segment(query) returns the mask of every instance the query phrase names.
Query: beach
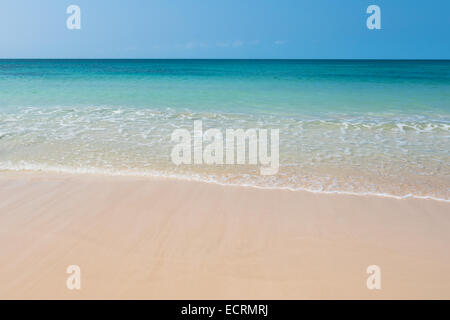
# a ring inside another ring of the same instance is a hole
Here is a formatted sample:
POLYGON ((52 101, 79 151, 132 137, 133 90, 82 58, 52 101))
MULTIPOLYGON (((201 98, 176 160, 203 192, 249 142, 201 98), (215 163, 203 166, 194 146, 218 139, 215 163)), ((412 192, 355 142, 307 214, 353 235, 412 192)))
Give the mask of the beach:
POLYGON ((36 60, 0 59, 0 298, 7 299, 450 299, 450 161, 449 153, 450 111, 450 62, 446 60, 353 60, 79 59, 36 60))
POLYGON ((69 174, 1 171, 0 177, 0 299, 316 299, 450 299, 450 203, 443 201, 410 198, 402 199, 374 196, 314 193, 303 191, 275 190, 173 179, 91 174, 69 174), (75 264, 81 269, 81 290, 68 290, 66 268, 75 264), (381 269, 381 290, 368 290, 366 268, 375 264, 381 269))

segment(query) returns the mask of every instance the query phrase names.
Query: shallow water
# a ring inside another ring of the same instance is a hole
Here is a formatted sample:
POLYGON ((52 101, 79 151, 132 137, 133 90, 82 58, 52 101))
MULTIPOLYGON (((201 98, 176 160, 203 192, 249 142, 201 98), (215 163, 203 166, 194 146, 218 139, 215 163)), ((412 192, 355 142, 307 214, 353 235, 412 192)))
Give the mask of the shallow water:
POLYGON ((187 60, 0 60, 0 170, 33 170, 167 176, 223 183, 275 188, 303 189, 320 192, 339 192, 388 195, 399 197, 415 196, 450 199, 450 61, 355 61, 187 60), (278 174, 273 176, 260 176, 259 166, 243 165, 225 165, 221 166, 191 165, 174 166, 170 157, 173 146, 171 135, 176 128, 193 129, 193 120, 202 120, 204 128, 233 129, 263 128, 280 130, 280 166, 278 174))

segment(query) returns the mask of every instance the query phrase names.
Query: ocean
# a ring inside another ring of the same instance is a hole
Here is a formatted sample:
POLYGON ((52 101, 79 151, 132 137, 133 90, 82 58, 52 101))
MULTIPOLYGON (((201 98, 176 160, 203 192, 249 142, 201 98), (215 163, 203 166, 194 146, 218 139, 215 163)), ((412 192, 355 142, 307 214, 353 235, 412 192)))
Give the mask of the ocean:
POLYGON ((330 193, 429 198, 450 201, 450 61, 302 60, 0 60, 0 171, 33 171, 165 177, 246 186, 330 193), (194 120, 202 120, 204 128, 233 129, 279 129, 279 169, 276 175, 262 176, 257 165, 175 165, 170 159, 174 144, 170 137, 174 130, 182 128, 192 130, 194 120))

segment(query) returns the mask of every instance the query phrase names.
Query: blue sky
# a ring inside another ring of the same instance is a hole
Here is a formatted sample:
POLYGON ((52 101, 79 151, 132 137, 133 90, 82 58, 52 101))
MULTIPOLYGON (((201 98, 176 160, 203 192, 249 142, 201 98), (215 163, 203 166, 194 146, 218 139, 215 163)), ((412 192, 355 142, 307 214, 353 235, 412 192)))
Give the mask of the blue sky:
POLYGON ((450 1, 446 0, 341 0, 111 0, 0 0, 0 58, 315 58, 320 59, 337 58, 450 59, 450 1), (73 3, 81 7, 81 30, 67 30, 66 25, 66 8, 73 3), (366 8, 373 3, 381 8, 381 30, 368 30, 366 26, 366 8))

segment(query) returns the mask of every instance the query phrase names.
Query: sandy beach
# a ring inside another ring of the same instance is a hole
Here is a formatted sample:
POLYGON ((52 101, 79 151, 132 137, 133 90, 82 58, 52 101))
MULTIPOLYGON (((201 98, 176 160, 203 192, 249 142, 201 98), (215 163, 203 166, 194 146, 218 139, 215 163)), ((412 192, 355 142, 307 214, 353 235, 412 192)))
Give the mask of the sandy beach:
POLYGON ((15 173, 1 172, 0 180, 0 298, 5 299, 220 299, 351 299, 415 299, 450 298, 450 203, 430 200, 319 194, 297 191, 267 190, 164 179, 33 173, 15 173), (366 267, 376 264, 381 268, 382 290, 368 290, 366 286, 366 267), (78 265, 81 269, 82 290, 67 290, 66 284, 68 265, 78 265))

